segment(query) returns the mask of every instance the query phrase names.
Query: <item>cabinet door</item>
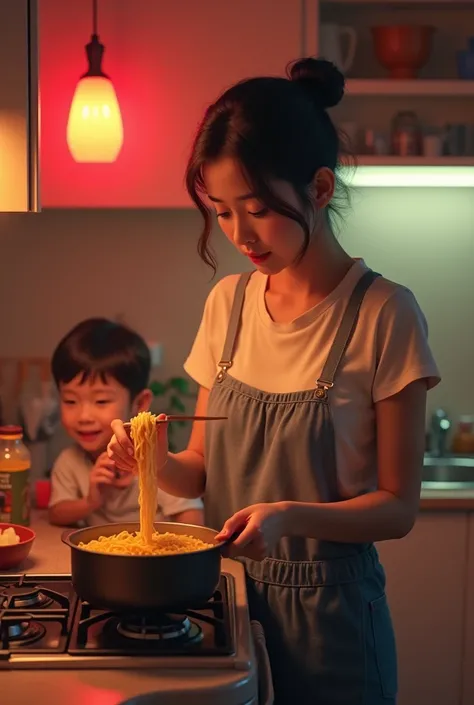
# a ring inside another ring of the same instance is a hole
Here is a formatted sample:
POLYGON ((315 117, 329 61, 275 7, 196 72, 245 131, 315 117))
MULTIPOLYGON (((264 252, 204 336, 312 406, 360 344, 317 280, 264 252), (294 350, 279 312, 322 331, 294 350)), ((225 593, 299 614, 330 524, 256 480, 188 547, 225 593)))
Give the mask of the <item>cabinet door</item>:
POLYGON ((36 0, 0 0, 0 7, 0 205, 0 212, 13 211, 17 212, 38 210, 37 189, 38 84, 37 77, 37 43, 36 0))
MULTIPOLYGON (((378 545, 379 553, 387 575, 387 590, 396 632, 399 666, 399 698, 396 705, 451 705, 460 702, 463 641, 464 595, 466 580, 466 560, 468 515, 460 513, 422 513, 412 532, 402 540, 385 542, 378 545)), ((465 704, 472 705, 474 697, 465 704)))
POLYGON ((474 513, 469 514, 469 525, 467 570, 466 601, 465 632, 465 644, 463 664, 463 690, 462 705, 473 705, 474 701, 474 513))
POLYGON ((111 164, 76 164, 69 153, 66 141, 66 128, 70 104, 78 78, 85 69, 84 44, 89 41, 91 20, 89 4, 82 1, 41 0, 40 79, 42 98, 42 191, 44 206, 179 207, 190 205, 183 183, 185 164, 196 128, 206 107, 224 89, 237 80, 260 74, 283 74, 287 63, 300 55, 302 39, 300 3, 293 0, 240 0, 236 3, 217 0, 154 2, 146 0, 102 0, 99 4, 99 35, 106 48, 103 68, 113 81, 121 108, 124 130, 123 147, 117 161, 111 164))

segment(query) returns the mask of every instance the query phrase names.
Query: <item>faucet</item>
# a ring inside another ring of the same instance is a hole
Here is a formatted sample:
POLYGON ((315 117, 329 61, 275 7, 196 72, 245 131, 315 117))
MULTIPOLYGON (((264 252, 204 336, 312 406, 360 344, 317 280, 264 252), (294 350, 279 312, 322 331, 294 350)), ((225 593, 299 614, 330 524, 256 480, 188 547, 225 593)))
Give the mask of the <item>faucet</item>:
POLYGON ((430 449, 432 454, 438 457, 442 457, 446 455, 447 437, 449 431, 451 427, 451 422, 446 412, 442 409, 438 409, 432 414, 431 421, 431 428, 430 449))

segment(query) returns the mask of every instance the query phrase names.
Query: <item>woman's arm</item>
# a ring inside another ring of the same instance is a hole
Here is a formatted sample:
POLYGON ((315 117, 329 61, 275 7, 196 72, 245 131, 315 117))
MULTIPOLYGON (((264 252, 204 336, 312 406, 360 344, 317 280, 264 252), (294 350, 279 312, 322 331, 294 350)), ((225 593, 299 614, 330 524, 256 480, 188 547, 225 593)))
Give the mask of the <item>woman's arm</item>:
MULTIPOLYGON (((158 473, 158 480, 160 488, 171 495, 188 498, 195 498, 203 495, 205 487, 204 441, 205 422, 194 422, 187 449, 176 454, 168 453, 168 461, 158 473)), ((207 404, 210 390, 200 387, 194 415, 201 416, 207 415, 207 404)))
POLYGON ((375 404, 377 435, 378 489, 371 493, 335 503, 308 503, 282 502, 283 535, 293 535, 311 537, 329 541, 362 543, 401 538, 410 532, 415 522, 419 504, 425 440, 425 422, 427 387, 425 380, 417 380, 395 395, 375 404))
MULTIPOLYGON (((174 496, 188 498, 197 498, 203 494, 205 486, 204 447, 204 422, 194 422, 187 450, 175 454, 168 452, 167 431, 164 423, 158 429, 157 457, 158 467, 157 473, 159 487, 166 492, 174 496)), ((112 422, 113 436, 108 446, 107 453, 109 458, 114 462, 117 469, 126 472, 136 472, 136 463, 133 443, 125 431, 124 424, 119 418, 112 422)), ((209 391, 201 386, 199 393, 195 410, 196 415, 206 415, 209 391)))

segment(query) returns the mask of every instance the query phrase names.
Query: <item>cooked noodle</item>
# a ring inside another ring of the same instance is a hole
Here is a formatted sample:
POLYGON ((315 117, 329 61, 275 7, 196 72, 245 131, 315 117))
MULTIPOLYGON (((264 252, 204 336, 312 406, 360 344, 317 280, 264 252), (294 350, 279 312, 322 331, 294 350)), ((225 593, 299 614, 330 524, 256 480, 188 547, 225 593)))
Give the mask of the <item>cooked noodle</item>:
POLYGON ((157 499, 156 446, 157 439, 156 416, 148 412, 141 412, 131 420, 131 435, 134 445, 138 471, 139 485, 140 531, 143 540, 146 545, 151 544, 154 528, 154 521, 156 513, 157 499))
POLYGON ((148 412, 141 412, 135 417, 131 419, 131 437, 134 443, 138 472, 139 487, 140 531, 132 533, 125 531, 107 537, 103 536, 85 543, 79 542, 78 547, 95 552, 128 555, 161 555, 191 552, 211 548, 212 544, 206 543, 192 536, 167 533, 160 534, 154 530, 154 522, 157 505, 157 490, 156 445, 157 441, 156 416, 148 412))
POLYGON ((149 544, 145 543, 141 533, 131 533, 123 531, 109 537, 101 536, 96 540, 92 540, 87 543, 79 542, 78 547, 91 551, 101 553, 128 555, 168 555, 180 553, 188 553, 211 548, 212 545, 191 536, 171 533, 154 533, 149 544))

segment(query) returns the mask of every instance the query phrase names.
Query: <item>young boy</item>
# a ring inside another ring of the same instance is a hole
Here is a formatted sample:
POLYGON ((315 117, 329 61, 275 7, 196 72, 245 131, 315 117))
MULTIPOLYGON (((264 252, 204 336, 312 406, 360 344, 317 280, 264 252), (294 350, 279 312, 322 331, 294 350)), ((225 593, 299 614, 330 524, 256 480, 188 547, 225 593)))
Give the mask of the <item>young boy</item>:
MULTIPOLYGON (((60 396, 62 424, 75 444, 59 454, 52 472, 52 489, 49 507, 50 522, 59 525, 74 525, 78 523, 92 525, 139 520, 138 479, 130 473, 122 474, 115 470, 114 463, 107 457, 106 448, 112 436, 111 423, 114 419, 128 420, 139 412, 149 410, 152 396, 148 386, 151 364, 150 352, 144 340, 136 333, 119 324, 103 319, 89 319, 79 324, 62 339, 53 354, 52 371, 60 396)), ((196 524, 203 524, 202 501, 172 497, 159 489, 156 521, 167 520, 196 524)))

